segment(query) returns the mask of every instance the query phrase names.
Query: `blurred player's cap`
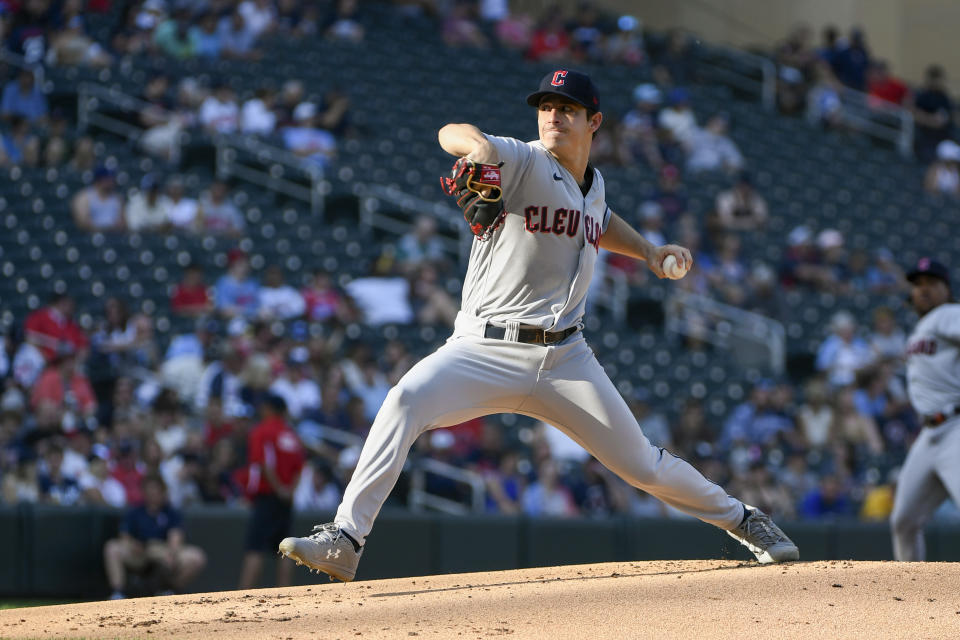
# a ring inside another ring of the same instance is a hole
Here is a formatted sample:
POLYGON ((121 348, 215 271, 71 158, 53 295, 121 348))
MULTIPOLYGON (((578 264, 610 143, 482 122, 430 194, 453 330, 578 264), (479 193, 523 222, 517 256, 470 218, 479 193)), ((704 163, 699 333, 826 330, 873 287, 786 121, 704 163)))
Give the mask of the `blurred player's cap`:
POLYGON ((687 89, 680 87, 676 87, 669 92, 668 97, 669 102, 671 105, 682 104, 687 104, 690 100, 690 95, 687 89))
POLYGON ((249 327, 248 322, 243 318, 238 316, 231 319, 227 326, 227 334, 231 337, 237 337, 245 335, 249 327))
POLYGON ((877 260, 886 261, 894 261, 894 256, 893 252, 889 249, 885 247, 881 247, 875 250, 875 256, 877 260))
POLYGON ((918 261, 914 268, 906 274, 907 281, 913 282, 921 275, 927 275, 938 278, 945 282, 949 287, 950 281, 949 271, 945 265, 928 257, 921 257, 918 261))
POLYGON ((817 244, 820 249, 825 250, 844 246, 844 239, 842 233, 835 229, 825 229, 818 234, 817 239, 817 244))
POLYGON ((302 321, 295 321, 290 328, 290 335, 293 340, 298 341, 305 341, 309 335, 309 328, 306 322, 302 321))
POLYGON ((832 317, 830 323, 830 328, 835 331, 850 329, 856 327, 856 320, 850 312, 843 310, 835 313, 832 317))
POLYGON ((302 346, 298 346, 290 350, 287 359, 288 363, 294 365, 302 365, 309 361, 309 352, 307 348, 302 346))
POLYGON ((812 233, 809 228, 803 225, 801 225, 794 228, 788 235, 788 244, 791 246, 796 246, 808 243, 812 237, 812 233))
POLYGON ((141 180, 140 187, 142 191, 150 191, 159 188, 160 182, 156 173, 146 173, 141 180))
POLYGON ((287 410, 287 404, 285 399, 281 396, 277 394, 269 394, 265 400, 265 404, 275 412, 281 414, 285 413, 287 410))
POLYGON ((640 210, 641 217, 645 220, 663 219, 663 210, 661 205, 657 202, 652 200, 648 200, 641 205, 640 210))
POLYGON ((293 118, 295 122, 300 122, 312 119, 317 113, 317 105, 311 102, 302 102, 293 110, 293 118))
POLYGON ((208 317, 201 317, 196 321, 195 328, 196 332, 204 332, 212 334, 218 334, 220 331, 220 324, 216 318, 208 317))
POLYGON ((551 94, 557 94, 568 98, 589 109, 599 111, 599 93, 591 79, 585 74, 572 70, 560 69, 547 73, 541 80, 538 91, 530 94, 526 100, 528 105, 536 107, 544 96, 551 94))
POLYGON ((26 402, 22 392, 15 387, 11 387, 5 392, 0 400, 0 412, 5 413, 22 413, 26 408, 26 402))
POLYGON ((114 178, 114 172, 110 169, 105 166, 100 165, 96 168, 94 172, 93 178, 95 182, 105 178, 114 178))
POLYGON ((656 85, 649 83, 646 83, 636 86, 633 92, 633 101, 654 104, 660 104, 662 101, 662 93, 656 85))
POLYGON ((627 32, 631 32, 637 30, 641 27, 641 22, 635 16, 629 15, 621 15, 617 21, 617 26, 620 31, 627 32))
POLYGON ((960 145, 951 140, 944 140, 937 145, 936 152, 938 159, 945 161, 955 161, 960 162, 960 145))

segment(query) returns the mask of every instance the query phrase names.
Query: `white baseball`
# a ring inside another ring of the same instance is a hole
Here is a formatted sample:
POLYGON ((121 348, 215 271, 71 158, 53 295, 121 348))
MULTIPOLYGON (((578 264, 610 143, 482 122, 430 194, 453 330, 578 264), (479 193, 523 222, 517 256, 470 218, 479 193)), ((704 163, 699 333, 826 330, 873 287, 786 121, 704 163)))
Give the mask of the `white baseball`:
POLYGON ((662 270, 667 277, 671 279, 680 279, 684 277, 687 271, 686 269, 680 266, 676 258, 673 254, 668 254, 662 263, 662 270))

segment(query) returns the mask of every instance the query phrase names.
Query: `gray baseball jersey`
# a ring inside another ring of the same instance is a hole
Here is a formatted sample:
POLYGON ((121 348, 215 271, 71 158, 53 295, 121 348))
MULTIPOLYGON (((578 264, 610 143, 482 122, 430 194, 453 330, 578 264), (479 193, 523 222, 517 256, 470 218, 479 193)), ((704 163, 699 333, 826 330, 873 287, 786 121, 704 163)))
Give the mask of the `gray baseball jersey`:
POLYGON ((944 304, 935 308, 920 319, 908 340, 906 350, 908 391, 911 402, 917 412, 922 415, 934 414, 945 410, 955 404, 960 404, 960 304, 944 304))
MULTIPOLYGON (((954 416, 939 425, 924 427, 911 447, 898 478, 891 523, 895 559, 903 561, 920 561, 925 559, 923 528, 930 516, 947 497, 960 504, 960 416, 954 416)), ((930 311, 919 320, 907 343, 906 352, 908 392, 913 407, 920 417, 949 412, 956 405, 960 405, 960 304, 943 304, 930 311)))
POLYGON ((502 163, 501 172, 504 205, 508 215, 488 242, 474 241, 463 289, 462 311, 499 323, 514 321, 552 331, 561 331, 580 323, 598 252, 600 239, 609 222, 610 210, 605 201, 604 183, 599 171, 594 170, 593 182, 585 196, 574 178, 538 141, 525 143, 514 138, 486 136, 496 149, 502 163))

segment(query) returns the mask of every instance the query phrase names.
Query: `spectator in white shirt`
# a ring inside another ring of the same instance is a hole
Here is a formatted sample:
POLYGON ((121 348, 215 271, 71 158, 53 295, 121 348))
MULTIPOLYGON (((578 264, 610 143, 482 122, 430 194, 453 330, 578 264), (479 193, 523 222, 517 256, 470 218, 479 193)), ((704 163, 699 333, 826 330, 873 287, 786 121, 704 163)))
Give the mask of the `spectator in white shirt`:
POLYGON ((275 92, 268 88, 260 88, 255 92, 255 96, 244 103, 240 115, 240 128, 243 133, 257 135, 268 136, 274 132, 277 122, 277 118, 273 110, 275 99, 275 92))
POLYGON ((233 90, 228 85, 221 83, 215 87, 213 93, 206 98, 201 105, 200 112, 200 124, 210 133, 233 133, 238 130, 239 110, 233 90))
POLYGON ((221 18, 217 26, 217 33, 220 39, 222 57, 243 60, 258 60, 263 54, 255 48, 256 39, 246 24, 246 20, 240 10, 235 10, 234 12, 221 18))
POLYGON ((373 422, 390 389, 390 384, 385 375, 378 367, 376 361, 371 358, 362 364, 352 375, 347 375, 345 370, 345 379, 352 393, 363 401, 364 409, 364 416, 369 423, 373 422))
POLYGON ((690 106, 689 93, 686 89, 677 87, 669 92, 669 106, 661 110, 658 117, 660 126, 670 134, 675 142, 685 145, 696 130, 697 124, 695 114, 690 106))
POLYGON ((857 335, 857 323, 852 314, 846 311, 838 311, 831 319, 830 328, 832 332, 819 347, 815 365, 818 370, 826 373, 828 381, 834 388, 840 388, 854 383, 857 372, 869 366, 874 362, 875 356, 868 343, 857 335))
POLYGON ((906 346, 906 337, 904 331, 897 325, 894 313, 887 307, 879 307, 874 310, 872 318, 873 322, 873 327, 870 337, 870 346, 879 359, 895 359, 900 358, 904 355, 906 346))
POLYGON ((293 287, 285 283, 283 269, 276 265, 272 265, 266 271, 259 293, 259 314, 262 318, 285 320, 295 318, 303 315, 306 309, 306 305, 302 295, 293 287))
POLYGON ((710 172, 723 171, 731 175, 742 169, 744 162, 743 156, 735 144, 727 134, 729 123, 727 117, 722 114, 716 114, 709 119, 705 127, 696 129, 689 138, 686 145, 687 155, 687 169, 691 172, 705 171, 710 172))
POLYGON ((239 210, 228 197, 229 193, 227 183, 216 179, 211 185, 209 190, 201 195, 199 205, 203 228, 205 232, 233 236, 241 236, 245 229, 245 219, 239 210))
POLYGON ((321 390, 319 386, 311 376, 308 366, 309 352, 306 347, 299 346, 292 349, 287 358, 286 367, 278 378, 270 387, 271 392, 281 397, 286 401, 288 413, 293 420, 298 421, 306 415, 321 408, 321 390))
POLYGON ((307 463, 302 470, 297 486, 294 492, 294 509, 298 511, 325 511, 332 512, 336 510, 342 497, 342 492, 333 479, 333 472, 329 465, 320 460, 314 460, 307 463))
POLYGON ((183 180, 175 175, 168 180, 166 187, 170 205, 168 213, 169 220, 175 229, 190 231, 198 231, 200 222, 199 213, 199 207, 197 199, 186 197, 183 180))
POLYGON ((643 203, 640 208, 640 234, 648 241, 656 246, 660 246, 666 244, 666 238, 663 232, 663 211, 661 206, 655 201, 651 200, 643 203))
POLYGON ((244 17, 245 23, 247 29, 255 39, 260 37, 264 33, 273 29, 276 21, 276 11, 272 4, 269 0, 244 0, 238 7, 238 12, 244 17))
POLYGON ((331 161, 336 150, 336 141, 334 136, 328 131, 317 127, 318 109, 316 104, 309 102, 303 102, 296 107, 293 112, 294 126, 283 128, 283 138, 285 147, 293 153, 321 166, 326 167, 331 161))
POLYGON ((158 232, 167 230, 170 226, 169 214, 171 207, 170 199, 161 192, 159 181, 155 174, 146 174, 141 181, 140 188, 131 194, 125 211, 128 229, 135 232, 158 232))
POLYGON ((78 482, 83 494, 85 503, 103 505, 119 508, 126 506, 126 491, 122 483, 110 475, 109 469, 106 460, 96 455, 90 455, 87 470, 80 475, 78 482))
POLYGON ((398 243, 397 254, 398 261, 403 267, 412 269, 424 261, 442 261, 445 256, 442 242, 436 235, 436 222, 433 217, 426 215, 421 215, 416 221, 413 229, 401 237, 398 243))

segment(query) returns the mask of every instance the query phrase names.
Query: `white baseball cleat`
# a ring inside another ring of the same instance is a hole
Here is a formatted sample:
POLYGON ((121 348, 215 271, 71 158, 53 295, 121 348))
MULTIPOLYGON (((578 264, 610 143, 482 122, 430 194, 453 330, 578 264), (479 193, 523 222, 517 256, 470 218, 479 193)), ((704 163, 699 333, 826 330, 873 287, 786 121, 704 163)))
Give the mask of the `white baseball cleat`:
POLYGON ((748 505, 744 505, 751 514, 739 526, 726 532, 732 537, 737 540, 751 551, 761 564, 795 561, 799 559, 799 549, 770 518, 767 514, 756 508, 748 505))
POLYGON ((326 573, 337 580, 348 582, 354 579, 363 548, 355 550, 353 542, 344 534, 335 522, 315 526, 313 534, 305 538, 291 537, 285 538, 279 545, 279 551, 285 556, 314 570, 326 573))

